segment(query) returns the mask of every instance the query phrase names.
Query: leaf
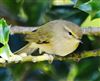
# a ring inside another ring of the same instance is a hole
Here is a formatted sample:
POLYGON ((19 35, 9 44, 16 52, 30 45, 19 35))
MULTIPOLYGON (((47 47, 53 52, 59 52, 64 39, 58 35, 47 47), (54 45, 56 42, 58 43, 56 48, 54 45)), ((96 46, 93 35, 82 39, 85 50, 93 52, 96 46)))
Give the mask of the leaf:
POLYGON ((77 0, 76 5, 75 3, 75 7, 77 7, 91 0, 77 0))
POLYGON ((85 20, 81 25, 81 27, 85 27, 83 28, 87 27, 85 28, 90 27, 100 27, 100 18, 98 18, 91 20, 91 16, 88 16, 85 20))
POLYGON ((7 44, 9 39, 9 32, 10 34, 9 30, 9 26, 7 26, 7 24, 5 20, 3 19, 1 19, 0 22, 0 43, 5 44, 7 44))
POLYGON ((13 15, 18 15, 20 11, 20 9, 22 6, 24 0, 1 0, 3 5, 4 3, 5 5, 9 10, 11 12, 12 12, 13 15))
POLYGON ((9 32, 9 27, 4 19, 1 19, 0 22, 0 42, 2 46, 1 45, 0 52, 0 56, 5 59, 8 60, 8 56, 9 58, 11 54, 12 56, 12 53, 10 49, 8 44, 9 36, 10 30, 9 32))
POLYGON ((81 10, 89 14, 92 18, 92 19, 96 18, 100 18, 100 0, 78 0, 76 4, 75 3, 75 7, 76 7, 81 10))
POLYGON ((11 52, 8 44, 4 45, 1 49, 0 47, 0 56, 5 59, 8 60, 8 56, 9 58, 11 54, 12 56, 12 52, 11 52))
POLYGON ((57 0, 53 0, 53 5, 69 5, 73 4, 72 0, 59 0, 61 1, 57 0))
POLYGON ((47 13, 51 6, 52 2, 52 0, 25 0, 23 5, 23 9, 28 18, 28 22, 27 20, 29 26, 30 25, 40 25, 44 23, 45 21, 45 14, 47 13))
POLYGON ((100 10, 99 10, 93 18, 100 18, 100 10))

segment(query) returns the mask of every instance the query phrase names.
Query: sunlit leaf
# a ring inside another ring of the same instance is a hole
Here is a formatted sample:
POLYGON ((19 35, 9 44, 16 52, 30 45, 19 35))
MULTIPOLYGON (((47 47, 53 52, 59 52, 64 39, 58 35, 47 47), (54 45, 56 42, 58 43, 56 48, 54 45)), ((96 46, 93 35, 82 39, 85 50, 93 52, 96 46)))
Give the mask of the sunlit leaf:
POLYGON ((73 4, 72 0, 53 0, 53 5, 69 5, 73 4))
POLYGON ((9 58, 11 54, 12 56, 12 52, 11 52, 8 44, 4 45, 1 49, 0 47, 0 56, 5 59, 7 60, 8 58, 8 56, 9 58))
POLYGON ((4 19, 1 19, 0 22, 0 42, 2 46, 1 45, 0 52, 0 56, 5 59, 7 60, 10 55, 12 55, 12 51, 11 53, 8 43, 9 37, 10 30, 9 32, 9 27, 4 19))
POLYGON ((81 24, 81 27, 100 27, 100 23, 98 22, 100 22, 100 18, 98 18, 91 20, 91 16, 88 16, 85 21, 81 24))
POLYGON ((8 44, 9 36, 9 27, 4 19, 1 19, 0 22, 0 43, 6 44, 7 42, 8 44))

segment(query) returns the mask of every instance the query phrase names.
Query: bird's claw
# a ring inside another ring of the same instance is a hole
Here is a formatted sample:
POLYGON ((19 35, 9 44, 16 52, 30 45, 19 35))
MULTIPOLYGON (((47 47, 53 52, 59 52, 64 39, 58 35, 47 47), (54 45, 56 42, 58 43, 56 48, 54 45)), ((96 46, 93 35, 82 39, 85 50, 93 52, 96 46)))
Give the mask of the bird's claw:
POLYGON ((22 60, 22 57, 19 55, 12 55, 11 58, 10 56, 8 61, 7 59, 8 63, 14 62, 17 63, 22 60))

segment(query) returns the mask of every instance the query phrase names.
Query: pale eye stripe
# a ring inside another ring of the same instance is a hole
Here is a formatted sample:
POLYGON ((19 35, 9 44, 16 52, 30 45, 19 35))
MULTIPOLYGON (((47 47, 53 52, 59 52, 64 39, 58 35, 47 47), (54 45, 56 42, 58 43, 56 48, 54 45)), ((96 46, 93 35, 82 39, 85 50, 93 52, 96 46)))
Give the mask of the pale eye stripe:
POLYGON ((70 32, 72 33, 72 35, 76 38, 77 38, 79 37, 66 26, 64 24, 64 28, 70 32))

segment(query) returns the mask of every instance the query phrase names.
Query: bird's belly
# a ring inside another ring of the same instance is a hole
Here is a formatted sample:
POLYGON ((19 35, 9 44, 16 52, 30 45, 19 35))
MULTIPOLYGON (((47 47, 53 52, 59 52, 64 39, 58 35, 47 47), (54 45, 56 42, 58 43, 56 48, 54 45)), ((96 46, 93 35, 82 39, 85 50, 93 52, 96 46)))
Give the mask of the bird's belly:
POLYGON ((60 42, 56 41, 53 41, 53 43, 43 44, 35 44, 34 47, 35 45, 37 49, 38 47, 40 51, 40 53, 45 52, 49 54, 53 54, 61 56, 65 56, 71 53, 77 48, 79 44, 79 40, 74 40, 66 41, 66 42, 63 40, 59 41, 60 42))
POLYGON ((77 48, 79 44, 79 40, 76 40, 72 41, 74 40, 66 41, 66 42, 62 40, 63 41, 59 41, 59 43, 54 44, 53 50, 54 48, 53 52, 54 50, 54 54, 61 56, 65 56, 71 53, 75 50, 77 49, 75 48, 77 48))

